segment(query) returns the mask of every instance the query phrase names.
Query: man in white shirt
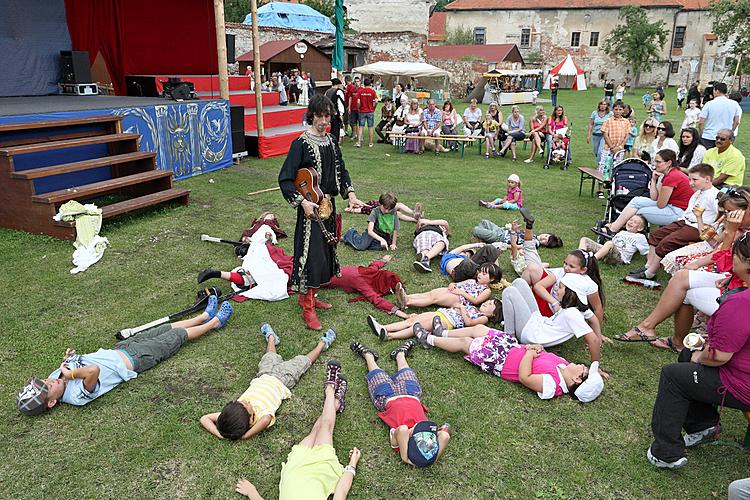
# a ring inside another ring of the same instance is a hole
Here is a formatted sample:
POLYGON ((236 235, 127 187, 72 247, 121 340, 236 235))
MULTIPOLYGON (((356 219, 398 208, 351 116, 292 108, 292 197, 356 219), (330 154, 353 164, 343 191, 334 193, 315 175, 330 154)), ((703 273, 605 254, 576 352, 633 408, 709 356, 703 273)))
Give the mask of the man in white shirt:
POLYGON ((741 111, 737 103, 726 97, 727 86, 724 82, 719 82, 714 85, 714 99, 704 105, 701 111, 698 124, 698 127, 701 132, 701 141, 705 148, 708 149, 715 147, 715 139, 716 135, 720 130, 725 129, 733 130, 738 127, 741 111))

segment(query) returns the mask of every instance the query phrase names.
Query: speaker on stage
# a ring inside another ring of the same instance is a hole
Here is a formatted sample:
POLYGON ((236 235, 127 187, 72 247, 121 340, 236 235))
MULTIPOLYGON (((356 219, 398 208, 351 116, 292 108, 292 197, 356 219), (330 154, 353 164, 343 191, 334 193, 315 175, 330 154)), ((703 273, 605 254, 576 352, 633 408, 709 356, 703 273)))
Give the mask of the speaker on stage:
POLYGON ((235 51, 235 35, 231 34, 226 34, 227 59, 227 63, 231 64, 236 62, 235 51))
POLYGON ((89 61, 89 53, 86 51, 60 51, 61 61, 62 83, 69 84, 76 84, 93 83, 89 61))
POLYGON ((232 152, 233 154, 246 151, 244 125, 244 106, 238 105, 230 105, 230 116, 232 140, 232 152))

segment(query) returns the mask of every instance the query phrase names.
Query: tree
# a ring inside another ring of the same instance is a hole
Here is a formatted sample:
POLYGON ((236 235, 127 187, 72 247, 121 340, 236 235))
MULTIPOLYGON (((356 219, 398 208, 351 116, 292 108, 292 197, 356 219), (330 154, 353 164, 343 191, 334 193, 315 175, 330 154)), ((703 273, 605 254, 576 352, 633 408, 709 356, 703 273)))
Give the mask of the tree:
POLYGON ((472 29, 461 25, 460 25, 453 29, 446 29, 445 36, 443 43, 445 45, 469 45, 474 44, 474 37, 472 29))
MULTIPOLYGON (((231 22, 242 23, 247 15, 250 11, 250 5, 249 0, 224 0, 224 4, 225 22, 231 22)), ((259 6, 263 2, 258 2, 259 6)))
POLYGON ((728 60, 732 74, 734 73, 738 59, 741 59, 739 74, 750 73, 750 0, 716 0, 710 7, 710 12, 713 19, 713 30, 722 44, 731 44, 730 50, 733 56, 728 60))
POLYGON ((445 6, 453 1, 454 0, 437 0, 436 4, 433 11, 440 12, 446 11, 445 6))
POLYGON ((651 70, 654 59, 656 60, 668 39, 669 33, 663 21, 648 22, 648 11, 639 6, 629 5, 620 9, 619 15, 620 23, 606 38, 603 45, 603 49, 610 57, 622 59, 630 65, 634 75, 633 86, 637 86, 642 72, 651 70))

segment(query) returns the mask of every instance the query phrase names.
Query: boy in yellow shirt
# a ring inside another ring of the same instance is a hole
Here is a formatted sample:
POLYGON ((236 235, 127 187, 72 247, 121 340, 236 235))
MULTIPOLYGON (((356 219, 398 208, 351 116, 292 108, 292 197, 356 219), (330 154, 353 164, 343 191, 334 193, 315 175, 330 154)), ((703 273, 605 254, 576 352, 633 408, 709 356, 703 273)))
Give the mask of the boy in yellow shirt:
MULTIPOLYGON (((261 325, 261 331, 267 342, 267 348, 258 365, 258 372, 247 390, 236 400, 225 405, 221 412, 207 414, 200 418, 201 425, 213 435, 221 439, 247 439, 259 433, 276 422, 276 413, 282 401, 291 397, 291 390, 302 376, 319 357, 335 340, 336 335, 334 329, 329 329, 310 353, 296 356, 286 361, 276 353, 276 346, 281 340, 268 323, 261 325)), ((330 361, 327 368, 327 377, 338 377, 340 366, 338 362, 330 361)), ((337 393, 337 399, 341 399, 342 403, 339 411, 343 410, 343 394, 337 393)))

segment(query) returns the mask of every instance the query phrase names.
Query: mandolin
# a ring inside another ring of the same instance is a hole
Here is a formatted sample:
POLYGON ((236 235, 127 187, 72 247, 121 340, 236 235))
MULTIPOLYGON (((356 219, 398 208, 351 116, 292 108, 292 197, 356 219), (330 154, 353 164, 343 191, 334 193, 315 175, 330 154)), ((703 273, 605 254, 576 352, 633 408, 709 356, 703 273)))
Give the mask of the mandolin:
POLYGON ((332 206, 330 200, 325 197, 319 186, 319 178, 316 170, 308 167, 304 167, 299 169, 296 177, 294 181, 294 185, 298 193, 307 200, 320 206, 314 210, 314 215, 309 218, 317 220, 324 238, 329 245, 335 246, 338 241, 336 235, 332 233, 324 226, 323 221, 332 215, 332 206))

